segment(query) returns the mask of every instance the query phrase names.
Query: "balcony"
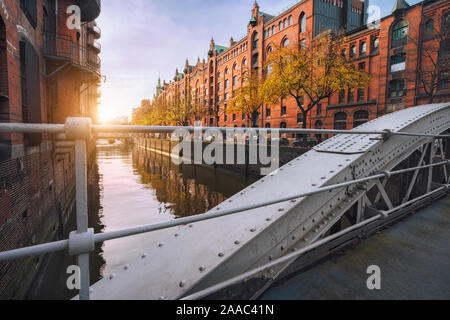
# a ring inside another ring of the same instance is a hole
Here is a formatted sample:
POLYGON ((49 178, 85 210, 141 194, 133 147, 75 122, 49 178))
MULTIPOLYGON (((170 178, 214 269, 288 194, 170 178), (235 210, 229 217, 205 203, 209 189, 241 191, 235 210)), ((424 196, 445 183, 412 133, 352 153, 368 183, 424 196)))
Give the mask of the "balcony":
POLYGON ((89 27, 88 31, 92 33, 95 39, 99 39, 101 36, 101 30, 98 26, 94 25, 95 26, 89 27))
POLYGON ((92 41, 94 42, 88 44, 89 46, 93 48, 96 53, 99 54, 101 51, 101 46, 99 42, 95 41, 92 41))
POLYGON ((101 0, 76 0, 81 9, 81 18, 83 22, 93 21, 94 20, 100 15, 101 9, 101 0))
POLYGON ((43 32, 43 38, 44 42, 43 49, 43 54, 46 59, 71 62, 74 66, 83 70, 92 72, 100 76, 100 69, 101 63, 100 58, 85 46, 81 46, 74 42, 70 36, 62 34, 58 34, 43 32))

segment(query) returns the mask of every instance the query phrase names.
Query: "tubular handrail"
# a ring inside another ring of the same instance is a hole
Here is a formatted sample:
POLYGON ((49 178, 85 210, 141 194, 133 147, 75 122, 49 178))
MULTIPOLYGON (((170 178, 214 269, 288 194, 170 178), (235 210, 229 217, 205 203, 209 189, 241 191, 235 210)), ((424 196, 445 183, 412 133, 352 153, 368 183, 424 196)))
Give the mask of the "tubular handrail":
MULTIPOLYGON (((428 138, 450 138, 450 135, 438 135, 407 132, 393 132, 389 130, 379 131, 338 130, 330 129, 300 129, 278 128, 238 128, 216 127, 175 126, 146 126, 124 125, 92 125, 92 130, 96 133, 115 133, 120 132, 141 134, 148 133, 171 133, 177 130, 185 130, 191 133, 199 131, 204 132, 211 130, 217 130, 223 133, 229 132, 234 133, 247 132, 262 133, 277 132, 281 134, 326 134, 371 135, 381 135, 385 137, 394 136, 414 136, 428 138)), ((67 127, 65 124, 34 124, 12 123, 0 123, 0 133, 42 133, 65 134, 67 127)))

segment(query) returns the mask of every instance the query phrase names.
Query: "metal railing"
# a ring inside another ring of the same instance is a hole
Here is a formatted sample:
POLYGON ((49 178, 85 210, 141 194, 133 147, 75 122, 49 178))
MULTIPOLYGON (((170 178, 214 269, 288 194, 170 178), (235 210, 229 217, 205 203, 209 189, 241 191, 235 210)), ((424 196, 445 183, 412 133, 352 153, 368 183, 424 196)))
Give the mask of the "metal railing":
POLYGON ((86 47, 78 44, 74 42, 72 37, 68 35, 47 32, 43 32, 43 55, 68 60, 74 64, 99 74, 100 73, 101 61, 97 54, 93 52, 86 47))
MULTIPOLYGON (((70 255, 77 256, 81 274, 81 285, 79 299, 88 300, 90 295, 89 264, 89 253, 94 251, 95 244, 111 240, 189 224, 235 214, 241 213, 275 204, 296 200, 313 195, 347 187, 422 169, 444 166, 450 166, 450 161, 446 160, 436 163, 395 171, 383 172, 363 178, 309 190, 281 198, 261 202, 227 210, 222 210, 174 220, 108 232, 95 234, 93 230, 88 228, 87 204, 87 175, 86 142, 93 138, 93 134, 110 133, 170 133, 177 129, 183 128, 191 133, 199 127, 161 127, 114 125, 91 125, 90 120, 82 118, 69 118, 65 125, 55 124, 16 124, 0 123, 0 133, 48 133, 57 135, 57 147, 75 147, 76 203, 76 209, 77 230, 70 234, 69 239, 7 251, 0 253, 0 262, 68 250, 70 255)), ((428 196, 450 189, 449 181, 446 177, 446 184, 426 194, 387 211, 380 211, 380 214, 302 249, 296 251, 270 263, 247 272, 187 297, 184 299, 195 299, 204 297, 228 286, 246 279, 274 266, 298 257, 307 252, 342 235, 379 219, 385 218, 397 210, 428 196)), ((380 135, 380 139, 387 138, 391 136, 413 136, 427 138, 431 141, 441 138, 450 138, 450 135, 434 135, 430 134, 382 131, 356 131, 334 130, 296 129, 260 129, 238 128, 237 131, 255 131, 303 134, 313 134, 318 133, 360 135, 380 135)), ((201 128, 201 130, 215 129, 223 132, 236 131, 236 128, 201 128)))

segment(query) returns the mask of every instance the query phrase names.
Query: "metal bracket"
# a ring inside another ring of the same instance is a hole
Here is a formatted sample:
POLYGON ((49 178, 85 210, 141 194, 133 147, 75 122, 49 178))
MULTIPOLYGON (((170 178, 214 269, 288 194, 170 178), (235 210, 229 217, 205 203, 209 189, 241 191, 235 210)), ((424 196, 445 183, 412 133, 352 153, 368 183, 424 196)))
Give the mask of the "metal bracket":
POLYGON ((392 130, 388 129, 383 130, 384 134, 383 135, 383 140, 385 140, 385 141, 389 139, 393 134, 392 130))
POLYGON ((85 233, 79 233, 75 231, 70 233, 69 238, 69 254, 72 256, 89 253, 95 250, 95 242, 94 229, 90 228, 85 233))

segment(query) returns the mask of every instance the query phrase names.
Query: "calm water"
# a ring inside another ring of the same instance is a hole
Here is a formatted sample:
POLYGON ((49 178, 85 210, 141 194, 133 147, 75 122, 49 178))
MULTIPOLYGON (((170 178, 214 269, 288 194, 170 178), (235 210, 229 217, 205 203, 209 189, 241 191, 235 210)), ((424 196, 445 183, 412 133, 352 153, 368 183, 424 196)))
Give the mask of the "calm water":
MULTIPOLYGON (((181 217, 204 213, 246 187, 254 181, 234 175, 196 166, 176 166, 167 157, 118 143, 112 145, 99 141, 95 166, 89 175, 89 217, 90 225, 96 232, 105 232, 124 228, 170 220, 181 217)), ((95 282, 130 260, 134 259, 163 238, 173 234, 173 230, 163 230, 157 232, 110 241, 96 247, 96 251, 91 254, 91 282, 95 282)), ((51 255, 48 265, 36 282, 28 298, 39 299, 69 299, 78 293, 66 289, 67 276, 65 272, 68 266, 74 264, 76 260, 65 253, 51 255)), ((66 233, 75 229, 75 214, 72 214, 72 219, 66 227, 66 233)))

